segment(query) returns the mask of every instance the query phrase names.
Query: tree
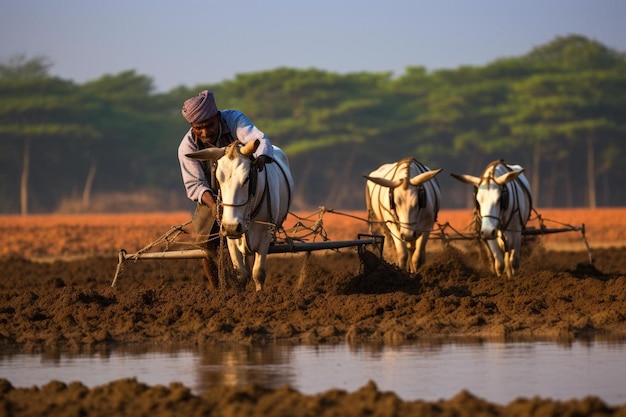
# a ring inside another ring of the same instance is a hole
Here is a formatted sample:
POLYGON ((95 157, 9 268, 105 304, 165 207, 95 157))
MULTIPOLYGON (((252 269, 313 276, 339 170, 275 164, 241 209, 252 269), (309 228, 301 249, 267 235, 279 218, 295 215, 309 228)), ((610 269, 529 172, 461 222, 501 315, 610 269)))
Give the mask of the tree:
MULTIPOLYGON (((586 200, 589 207, 596 207, 596 161, 595 152, 603 148, 603 137, 616 135, 623 126, 624 107, 625 57, 597 43, 580 36, 571 36, 560 38, 529 53, 524 59, 535 70, 532 75, 512 85, 508 103, 508 112, 503 118, 504 124, 508 125, 512 136, 532 149, 533 161, 532 189, 538 190, 540 166, 543 158, 551 158, 551 163, 560 162, 564 164, 576 160, 577 155, 586 155, 586 159, 580 162, 586 166, 586 200)), ((557 191, 556 185, 560 182, 565 185, 558 189, 566 190, 566 205, 573 205, 575 187, 573 182, 578 180, 578 170, 551 180, 552 191, 543 194, 554 195, 557 191)), ((564 170, 564 166, 559 170, 554 170, 555 174, 564 170)))
POLYGON ((85 179, 82 194, 82 205, 84 210, 88 209, 97 167, 103 164, 107 166, 118 166, 116 170, 105 169, 103 173, 103 185, 112 188, 125 189, 134 182, 152 175, 158 168, 145 161, 148 155, 157 158, 158 140, 169 118, 164 115, 168 108, 152 96, 153 82, 151 78, 137 74, 132 69, 115 74, 108 74, 98 79, 85 83, 80 90, 81 97, 90 104, 88 118, 100 134, 99 140, 93 141, 88 150, 89 167, 85 179))
MULTIPOLYGON (((154 94, 151 78, 128 70, 79 85, 47 75, 49 64, 45 58, 25 59, 22 55, 0 65, 0 212, 53 211, 59 199, 70 196, 72 203, 82 201, 84 210, 94 210, 93 199, 115 193, 124 199, 117 209, 139 193, 151 209, 173 209, 188 203, 182 192, 176 148, 189 126, 180 114, 182 102, 205 88, 215 92, 219 108, 239 108, 290 156, 295 182, 294 207, 302 208, 327 204, 349 208, 363 208, 363 174, 385 163, 412 156, 432 167, 476 173, 490 160, 502 158, 526 167, 536 198, 542 205, 624 205, 626 200, 622 185, 626 179, 626 55, 578 35, 557 38, 522 56, 498 60, 486 65, 428 72, 424 67, 408 67, 403 75, 392 79, 391 73, 336 73, 315 69, 284 68, 247 74, 220 83, 177 87, 164 94, 154 94)), ((446 207, 465 207, 470 201, 467 189, 457 191, 455 182, 446 175, 439 177, 446 207)))
POLYGON ((48 65, 42 57, 26 60, 20 57, 0 66, 0 95, 3 99, 0 105, 0 138, 7 141, 17 141, 22 143, 22 162, 20 180, 20 213, 25 216, 29 210, 29 180, 33 140, 39 145, 40 141, 61 140, 71 137, 97 137, 97 132, 81 122, 78 110, 81 106, 77 101, 77 85, 57 78, 46 76, 48 65))

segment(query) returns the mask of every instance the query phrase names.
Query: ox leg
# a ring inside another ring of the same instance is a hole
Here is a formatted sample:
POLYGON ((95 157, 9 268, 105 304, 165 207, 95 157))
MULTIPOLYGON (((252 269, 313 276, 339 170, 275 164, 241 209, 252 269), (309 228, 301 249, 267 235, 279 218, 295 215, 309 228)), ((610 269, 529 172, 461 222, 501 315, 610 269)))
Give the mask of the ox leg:
POLYGON ((426 258, 426 246, 428 239, 428 234, 422 232, 417 239, 414 244, 414 251, 413 251, 411 264, 412 270, 409 272, 416 273, 422 265, 424 265, 426 258))
POLYGON ((507 274, 509 278, 513 278, 513 277, 519 270, 520 264, 521 242, 521 233, 519 236, 515 235, 509 236, 508 240, 510 243, 510 248, 508 253, 508 257, 507 274))
POLYGON ((247 265, 245 261, 244 257, 242 253, 239 249, 238 244, 239 239, 228 239, 228 247, 232 262, 235 272, 239 286, 245 287, 250 278, 250 270, 247 265))
POLYGON ((401 268, 405 270, 410 271, 411 268, 409 262, 410 260, 408 250, 405 242, 399 239, 394 236, 393 239, 393 243, 395 247, 396 253, 397 265, 401 268))
POLYGON ((270 229, 266 226, 252 225, 250 229, 250 246, 253 250, 248 259, 248 265, 252 272, 252 278, 255 284, 256 291, 262 291, 266 277, 266 260, 268 249, 272 240, 272 235, 270 229))
POLYGON ((515 272, 514 272, 512 264, 512 259, 515 253, 514 249, 504 253, 504 259, 505 261, 504 270, 508 279, 512 279, 515 272))
POLYGON ((256 291, 262 291, 266 276, 266 254, 257 253, 256 255, 255 253, 254 264, 252 273, 252 277, 255 283, 256 291))
POLYGON ((511 277, 512 277, 518 273, 520 265, 520 254, 519 250, 515 249, 513 249, 510 253, 510 265, 511 277))
POLYGON ((492 253, 494 264, 493 262, 494 271, 497 277, 501 277, 504 271, 505 262, 504 257, 504 253, 500 246, 499 239, 493 239, 488 241, 487 242, 489 247, 492 253))
POLYGON ((247 277, 245 282, 242 282, 242 285, 245 286, 249 283, 251 279, 254 280, 254 270, 255 258, 254 254, 249 254, 244 257, 245 267, 245 268, 247 272, 247 277))

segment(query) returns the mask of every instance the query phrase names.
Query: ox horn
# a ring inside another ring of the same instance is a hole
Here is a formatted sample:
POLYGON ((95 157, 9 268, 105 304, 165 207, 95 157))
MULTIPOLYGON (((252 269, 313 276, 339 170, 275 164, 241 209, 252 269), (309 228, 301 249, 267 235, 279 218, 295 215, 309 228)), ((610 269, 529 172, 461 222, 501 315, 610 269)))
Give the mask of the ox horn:
POLYGON ((260 140, 259 139, 255 139, 254 141, 249 142, 240 148, 240 153, 243 155, 247 156, 251 156, 257 149, 260 144, 260 140))
POLYGON ((505 183, 517 178, 521 173, 523 173, 524 169, 519 169, 521 170, 511 171, 506 173, 496 178, 493 180, 497 183, 495 184, 501 185, 505 184, 505 183))
POLYGON ((405 181, 402 179, 394 181, 388 179, 376 177, 372 177, 365 175, 363 175, 363 177, 372 182, 381 186, 391 188, 395 188, 402 184, 405 181))
POLYGON ((414 186, 416 186, 430 180, 436 176, 436 175, 442 171, 442 169, 439 169, 435 170, 427 171, 416 176, 410 179, 410 184, 414 186))
POLYGON ((451 176, 456 179, 466 184, 471 185, 478 187, 481 181, 481 179, 475 176, 474 176, 467 174, 460 174, 450 173, 451 176))
POLYGON ((186 154, 185 156, 193 159, 200 160, 212 160, 214 161, 220 159, 225 153, 225 149, 223 148, 211 147, 213 148, 208 148, 198 151, 186 154))

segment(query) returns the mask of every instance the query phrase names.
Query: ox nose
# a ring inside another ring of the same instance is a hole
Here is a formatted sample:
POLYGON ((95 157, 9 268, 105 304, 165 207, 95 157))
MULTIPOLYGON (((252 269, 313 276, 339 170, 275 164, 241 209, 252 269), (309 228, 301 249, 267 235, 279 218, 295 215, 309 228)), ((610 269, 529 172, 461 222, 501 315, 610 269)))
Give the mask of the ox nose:
POLYGON ((414 231, 406 231, 401 234, 401 238, 402 240, 407 242, 411 242, 415 241, 417 237, 417 233, 414 231))
POLYGON ((486 240, 491 240, 495 239, 497 234, 495 229, 492 229, 488 230, 481 230, 481 237, 486 240))
POLYGON ((242 223, 222 223, 220 229, 220 235, 226 237, 240 237, 243 233, 243 228, 241 224, 242 223))

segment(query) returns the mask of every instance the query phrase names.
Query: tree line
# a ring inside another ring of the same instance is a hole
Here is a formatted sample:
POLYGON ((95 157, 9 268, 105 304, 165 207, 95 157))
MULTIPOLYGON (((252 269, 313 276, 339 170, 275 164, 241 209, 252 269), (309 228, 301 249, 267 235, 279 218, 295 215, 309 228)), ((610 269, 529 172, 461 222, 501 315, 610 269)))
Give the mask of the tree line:
POLYGON ((180 113, 182 102, 205 88, 214 91, 219 108, 239 108, 289 156, 295 180, 294 209, 312 209, 322 206, 338 209, 365 209, 363 176, 383 164, 411 156, 432 168, 445 168, 439 177, 445 208, 464 208, 471 204, 471 190, 451 179, 450 172, 478 175, 490 161, 500 159, 523 166, 531 183, 535 207, 626 206, 626 54, 577 34, 554 39, 522 56, 500 59, 482 66, 469 66, 428 72, 423 66, 407 67, 399 77, 389 72, 361 72, 341 74, 315 69, 282 68, 238 75, 221 83, 177 87, 164 93, 155 93, 152 78, 129 70, 80 84, 49 75, 50 62, 44 57, 17 56, 0 64, 0 213, 22 213, 180 210, 192 207, 184 192, 175 151, 188 126, 180 113))

